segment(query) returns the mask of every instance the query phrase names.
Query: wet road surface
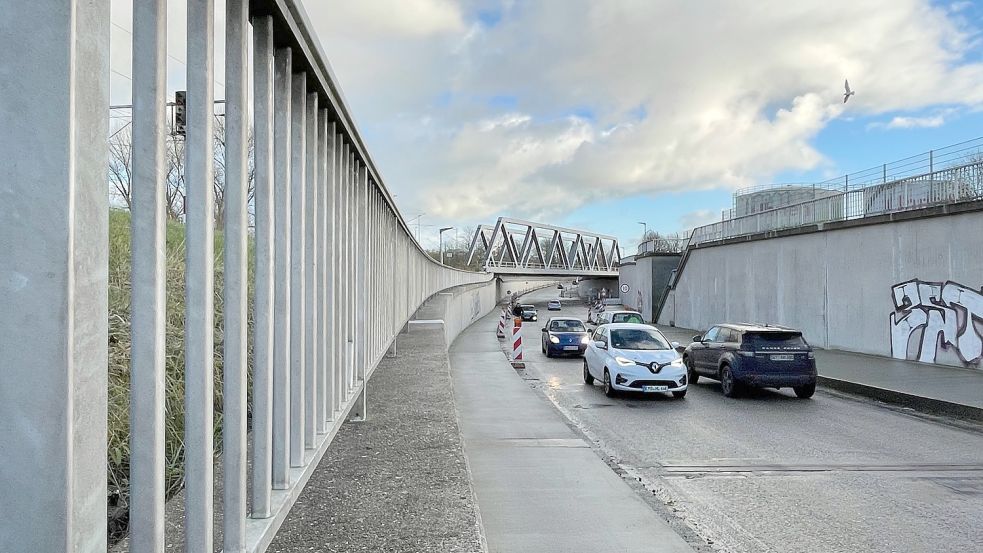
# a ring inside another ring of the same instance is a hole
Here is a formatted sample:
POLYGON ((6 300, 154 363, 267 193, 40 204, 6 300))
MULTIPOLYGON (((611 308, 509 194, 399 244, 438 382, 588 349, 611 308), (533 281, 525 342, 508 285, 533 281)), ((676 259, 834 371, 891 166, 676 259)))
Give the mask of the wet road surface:
POLYGON ((820 389, 811 400, 798 400, 790 390, 759 390, 738 399, 724 398, 716 381, 705 378, 690 388, 685 399, 677 400, 668 395, 605 397, 599 384, 585 386, 582 376, 583 358, 547 358, 541 352, 541 329, 550 315, 586 317, 586 307, 579 300, 564 298, 562 312, 547 312, 546 301, 557 297, 557 289, 545 289, 525 296, 521 302, 538 305, 540 321, 522 326, 527 382, 542 392, 565 416, 591 440, 613 468, 642 484, 638 487, 655 509, 666 511, 716 549, 735 552, 896 552, 983 551, 983 428, 956 421, 926 417, 865 399, 820 389))

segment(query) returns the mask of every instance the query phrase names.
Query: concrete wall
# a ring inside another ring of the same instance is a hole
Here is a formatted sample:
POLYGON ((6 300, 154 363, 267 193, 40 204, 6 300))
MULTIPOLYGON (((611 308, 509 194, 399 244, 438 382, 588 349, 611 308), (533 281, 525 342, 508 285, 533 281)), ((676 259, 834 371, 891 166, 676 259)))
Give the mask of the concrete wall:
POLYGON ((579 281, 578 286, 578 293, 581 298, 587 298, 591 295, 597 293, 601 290, 606 288, 608 292, 608 298, 619 297, 619 283, 617 278, 584 278, 579 281))
POLYGON ((680 254, 650 254, 649 255, 635 256, 632 261, 622 264, 619 268, 619 288, 621 299, 624 305, 640 312, 646 321, 653 321, 657 318, 654 309, 658 307, 667 284, 670 273, 678 266, 680 254), (624 285, 628 285, 628 293, 624 292, 624 285))
POLYGON ((554 279, 510 279, 506 281, 494 280, 486 283, 460 286, 435 294, 420 307, 408 324, 431 324, 417 321, 439 321, 443 325, 445 336, 445 344, 449 347, 457 336, 465 329, 477 320, 486 315, 507 299, 508 291, 519 294, 545 287, 555 287, 558 280, 554 279))
POLYGON ((500 301, 508 300, 509 292, 521 294, 540 288, 551 286, 555 287, 557 283, 562 282, 566 284, 572 280, 559 279, 555 277, 507 277, 500 280, 498 297, 500 301))
POLYGON ((693 249, 658 319, 660 323, 699 329, 724 321, 784 324, 802 329, 810 342, 819 346, 940 364, 979 367, 983 321, 983 212, 971 212, 872 224, 858 224, 845 228, 693 249))

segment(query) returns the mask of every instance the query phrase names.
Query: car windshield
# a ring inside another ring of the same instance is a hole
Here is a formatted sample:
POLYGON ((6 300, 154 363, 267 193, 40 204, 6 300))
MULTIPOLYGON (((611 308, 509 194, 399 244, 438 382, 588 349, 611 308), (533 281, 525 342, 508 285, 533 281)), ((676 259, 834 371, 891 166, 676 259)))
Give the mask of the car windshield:
POLYGON ((670 345, 661 334, 654 330, 638 329, 616 329, 611 332, 611 342, 614 348, 629 350, 664 350, 671 349, 670 345))
POLYGON ((762 332, 760 333, 749 333, 745 335, 745 343, 755 346, 782 346, 803 347, 807 345, 804 340, 801 334, 797 332, 762 332))
POLYGON ((638 324, 645 323, 639 314, 633 313, 620 313, 612 315, 612 322, 617 323, 640 323, 638 324))
POLYGON ((535 306, 533 305, 521 305, 521 308, 524 310, 535 310, 535 306))
POLYGON ((551 322, 550 327, 550 331, 555 332, 586 332, 586 329, 580 320, 556 320, 551 322))

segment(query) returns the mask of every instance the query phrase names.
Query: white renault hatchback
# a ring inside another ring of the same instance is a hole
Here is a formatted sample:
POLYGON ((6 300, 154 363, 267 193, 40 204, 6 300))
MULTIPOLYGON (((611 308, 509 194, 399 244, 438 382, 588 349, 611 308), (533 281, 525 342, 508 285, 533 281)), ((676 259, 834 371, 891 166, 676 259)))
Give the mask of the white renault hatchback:
POLYGON ((591 386, 597 379, 603 383, 605 394, 611 398, 621 391, 633 391, 650 393, 670 391, 675 398, 684 398, 687 388, 687 372, 677 348, 678 344, 671 342, 657 329, 648 325, 632 323, 611 323, 599 327, 593 335, 584 355, 584 382, 591 386))

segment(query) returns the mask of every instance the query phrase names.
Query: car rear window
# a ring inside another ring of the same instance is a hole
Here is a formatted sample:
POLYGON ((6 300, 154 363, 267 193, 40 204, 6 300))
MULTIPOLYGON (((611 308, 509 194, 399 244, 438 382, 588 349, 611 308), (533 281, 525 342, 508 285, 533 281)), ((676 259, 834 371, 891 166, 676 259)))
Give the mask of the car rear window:
POLYGON ((551 322, 550 331, 557 332, 586 332, 586 329, 580 321, 574 320, 559 320, 551 322))
POLYGON ((744 343, 754 346, 794 346, 803 347, 807 345, 800 332, 765 332, 749 333, 745 334, 744 343))
POLYGON ((612 315, 612 323, 637 323, 641 324, 645 322, 643 320, 638 314, 630 313, 621 313, 612 315))

